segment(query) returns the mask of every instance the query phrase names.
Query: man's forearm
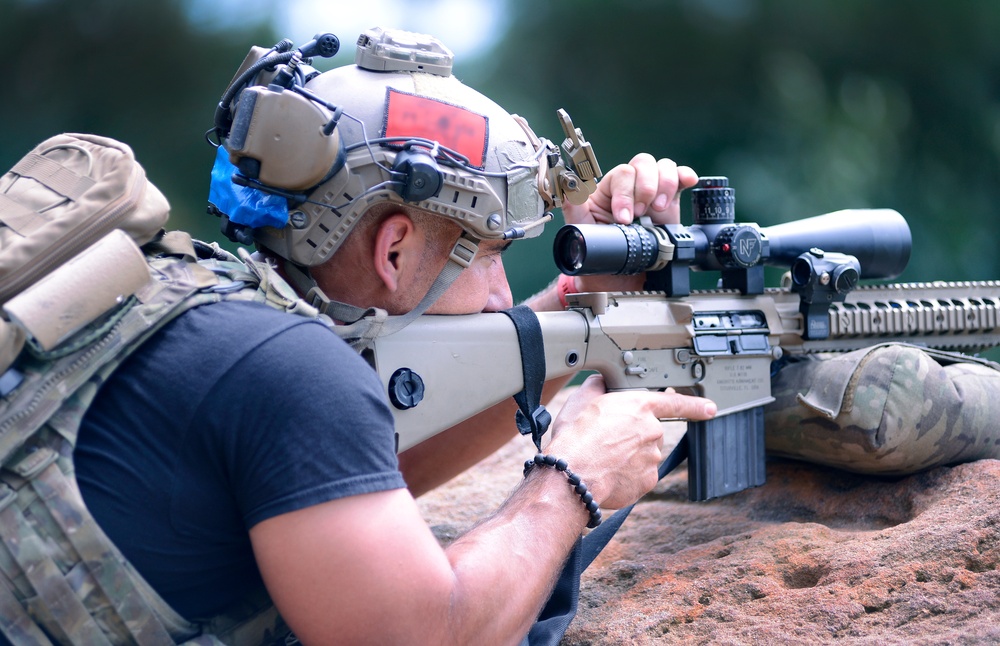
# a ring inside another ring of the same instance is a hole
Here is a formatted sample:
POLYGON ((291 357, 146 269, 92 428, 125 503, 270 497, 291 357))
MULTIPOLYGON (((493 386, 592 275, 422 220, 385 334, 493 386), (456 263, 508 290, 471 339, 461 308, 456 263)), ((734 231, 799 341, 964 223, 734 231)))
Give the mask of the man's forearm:
POLYGON ((546 468, 535 468, 497 512, 458 539, 445 551, 457 578, 453 614, 457 631, 455 643, 518 643, 528 631, 549 595, 568 553, 588 521, 588 513, 562 472, 546 468))

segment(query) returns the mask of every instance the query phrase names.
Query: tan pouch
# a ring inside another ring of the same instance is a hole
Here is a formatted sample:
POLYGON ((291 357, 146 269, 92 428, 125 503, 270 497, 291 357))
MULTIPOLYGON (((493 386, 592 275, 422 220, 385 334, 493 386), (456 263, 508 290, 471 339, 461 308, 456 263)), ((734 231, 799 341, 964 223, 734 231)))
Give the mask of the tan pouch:
POLYGON ((92 322, 123 303, 149 280, 149 273, 144 255, 127 234, 117 228, 4 304, 3 309, 10 321, 18 323, 35 341, 42 350, 50 351, 92 322))
MULTIPOLYGON (((122 230, 139 246, 155 237, 167 221, 170 204, 148 180, 129 146, 112 139, 89 134, 61 134, 48 139, 34 148, 0 178, 0 306, 115 230, 122 230)), ((0 372, 7 369, 19 349, 6 346, 23 341, 24 335, 8 334, 0 337, 0 372)), ((52 316, 60 315, 55 303, 52 316)))

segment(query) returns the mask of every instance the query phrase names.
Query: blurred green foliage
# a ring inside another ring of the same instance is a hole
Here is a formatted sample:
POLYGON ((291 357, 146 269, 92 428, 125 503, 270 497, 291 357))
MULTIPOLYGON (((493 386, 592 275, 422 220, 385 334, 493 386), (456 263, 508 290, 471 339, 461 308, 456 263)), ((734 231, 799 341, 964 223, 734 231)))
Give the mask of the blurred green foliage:
MULTIPOLYGON (((539 135, 562 139, 554 111, 564 107, 594 146, 605 171, 642 150, 690 165, 701 174, 727 175, 736 188, 738 219, 768 225, 844 208, 891 207, 906 215, 914 234, 914 253, 902 280, 998 278, 1000 261, 993 250, 1000 182, 1000 3, 957 0, 947 3, 924 0, 616 0, 507 0, 506 32, 492 51, 456 63, 456 74, 509 109, 527 117, 539 135)), ((0 36, 5 44, 5 76, 0 104, 0 167, 6 168, 44 137, 64 131, 84 131, 116 137, 132 145, 151 178, 174 204, 174 224, 204 238, 217 238, 217 221, 203 214, 212 150, 202 139, 220 95, 251 44, 271 44, 278 39, 265 15, 238 28, 191 24, 184 0, 145 0, 141 2, 53 0, 0 0, 0 36)), ((549 245, 555 226, 543 239, 516 244, 505 257, 516 298, 524 298, 554 277, 549 245)), ((356 34, 339 34, 348 50, 356 34)), ((350 63, 350 51, 335 60, 350 63)))

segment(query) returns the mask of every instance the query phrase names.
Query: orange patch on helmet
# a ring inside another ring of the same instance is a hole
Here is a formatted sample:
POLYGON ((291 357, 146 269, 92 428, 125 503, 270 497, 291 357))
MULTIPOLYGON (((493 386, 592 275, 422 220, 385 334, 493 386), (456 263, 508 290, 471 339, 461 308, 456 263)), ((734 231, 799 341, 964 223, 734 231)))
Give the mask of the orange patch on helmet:
POLYGON ((421 138, 439 142, 443 146, 453 150, 468 158, 472 165, 482 168, 485 163, 488 126, 487 117, 461 107, 430 98, 401 92, 390 88, 387 94, 387 102, 384 138, 404 140, 414 138, 421 138))

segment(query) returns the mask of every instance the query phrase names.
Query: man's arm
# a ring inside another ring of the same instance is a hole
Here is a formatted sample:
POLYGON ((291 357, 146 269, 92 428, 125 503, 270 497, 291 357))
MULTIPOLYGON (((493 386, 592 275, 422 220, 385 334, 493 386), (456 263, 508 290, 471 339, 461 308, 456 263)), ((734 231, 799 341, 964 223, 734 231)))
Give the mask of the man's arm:
MULTIPOLYGON (((254 551, 268 589, 282 615, 303 643, 455 643, 518 643, 534 621, 569 550, 588 521, 588 512, 561 472, 536 467, 496 513, 444 550, 439 547, 408 492, 399 490, 344 498, 264 520, 250 530, 254 551)), ((591 377, 568 402, 555 422, 549 452, 565 459, 603 506, 616 507, 631 503, 655 485, 662 441, 659 417, 707 418, 713 410, 706 400, 665 393, 635 391, 604 394, 603 380, 591 377)))

